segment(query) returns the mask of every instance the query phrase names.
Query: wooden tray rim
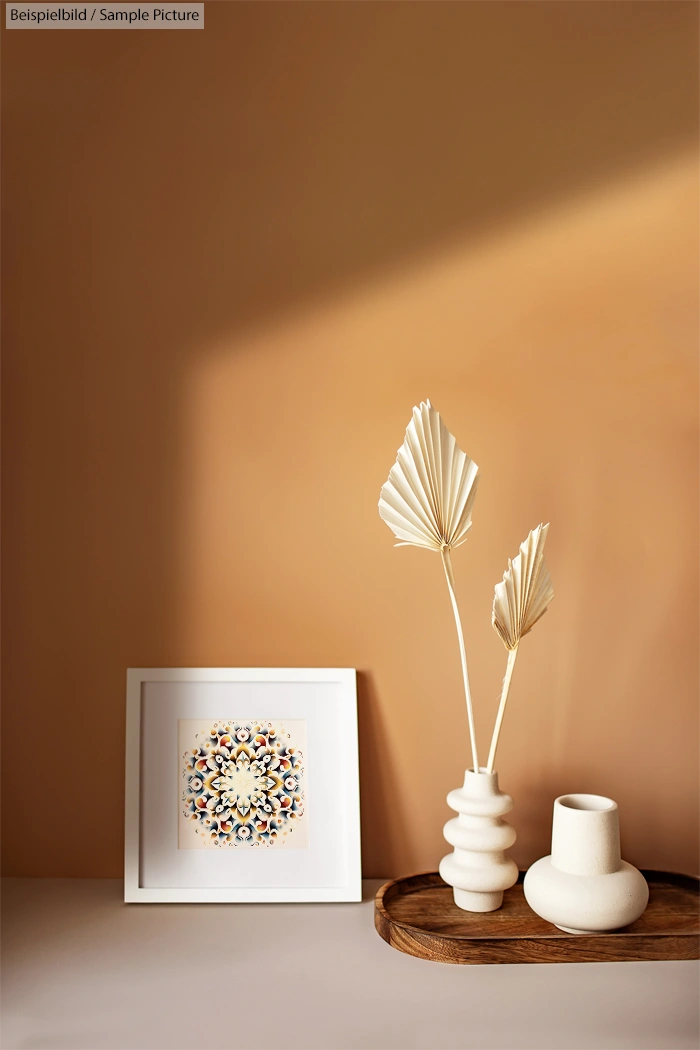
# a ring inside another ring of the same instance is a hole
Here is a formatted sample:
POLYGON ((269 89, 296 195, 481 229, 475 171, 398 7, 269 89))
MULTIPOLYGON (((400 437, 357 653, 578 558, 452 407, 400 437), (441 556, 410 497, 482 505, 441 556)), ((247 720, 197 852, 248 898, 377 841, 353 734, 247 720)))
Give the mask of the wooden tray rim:
MULTIPOLYGON (((511 934, 494 930, 493 934, 461 934, 441 932, 437 934, 394 918, 384 905, 384 897, 396 885, 410 880, 430 877, 442 880, 437 871, 426 871, 390 880, 379 888, 375 896, 375 910, 380 912, 385 921, 391 925, 411 933, 436 936, 445 941, 488 941, 550 940, 555 939, 564 941, 571 940, 571 935, 560 930, 551 923, 551 931, 539 933, 511 934)), ((649 884, 663 880, 669 880, 700 895, 700 876, 650 869, 639 869, 649 884)), ((662 931, 655 933, 648 931, 631 931, 623 929, 614 932, 615 939, 626 938, 633 939, 638 937, 653 938, 668 937, 698 937, 698 930, 689 931, 662 931)), ((602 931, 598 933, 592 932, 585 937, 611 937, 611 931, 602 931)), ((517 882, 522 883, 526 872, 521 869, 517 882)))

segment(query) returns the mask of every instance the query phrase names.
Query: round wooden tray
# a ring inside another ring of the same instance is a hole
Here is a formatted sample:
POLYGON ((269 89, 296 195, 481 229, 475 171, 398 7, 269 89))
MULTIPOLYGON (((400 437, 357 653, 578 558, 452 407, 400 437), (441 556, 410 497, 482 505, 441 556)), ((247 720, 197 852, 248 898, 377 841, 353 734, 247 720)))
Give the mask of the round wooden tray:
POLYGON ((380 888, 375 899, 375 926, 381 937, 396 949, 423 959, 460 964, 584 962, 695 959, 699 957, 700 941, 698 917, 698 878, 691 876, 654 871, 644 871, 650 890, 649 906, 639 920, 624 929, 611 933, 576 935, 566 934, 533 913, 524 898, 521 873, 517 884, 505 893, 502 909, 487 914, 464 912, 454 904, 451 887, 444 883, 436 871, 392 880, 380 888))

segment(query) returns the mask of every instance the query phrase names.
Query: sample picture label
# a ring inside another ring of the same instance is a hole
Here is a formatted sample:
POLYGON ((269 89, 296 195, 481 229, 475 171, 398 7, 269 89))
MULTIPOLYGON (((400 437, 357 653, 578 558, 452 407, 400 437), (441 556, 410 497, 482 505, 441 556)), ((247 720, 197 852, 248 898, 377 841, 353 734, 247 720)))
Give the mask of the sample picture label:
POLYGON ((46 3, 6 3, 6 29, 204 29, 204 3, 172 3, 161 5, 150 3, 46 3))

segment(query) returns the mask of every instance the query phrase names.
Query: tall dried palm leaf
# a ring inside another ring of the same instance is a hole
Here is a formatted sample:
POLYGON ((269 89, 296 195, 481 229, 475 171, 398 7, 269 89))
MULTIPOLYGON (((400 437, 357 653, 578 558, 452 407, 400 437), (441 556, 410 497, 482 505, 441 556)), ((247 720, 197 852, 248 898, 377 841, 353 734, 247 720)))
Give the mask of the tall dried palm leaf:
POLYGON ((478 469, 475 463, 460 449, 438 413, 428 401, 415 408, 396 461, 380 493, 379 513, 400 541, 397 546, 412 545, 440 552, 445 573, 457 630, 468 718, 474 771, 479 771, 472 703, 463 633, 457 600, 450 551, 464 542, 471 524, 471 515, 477 487, 478 469))

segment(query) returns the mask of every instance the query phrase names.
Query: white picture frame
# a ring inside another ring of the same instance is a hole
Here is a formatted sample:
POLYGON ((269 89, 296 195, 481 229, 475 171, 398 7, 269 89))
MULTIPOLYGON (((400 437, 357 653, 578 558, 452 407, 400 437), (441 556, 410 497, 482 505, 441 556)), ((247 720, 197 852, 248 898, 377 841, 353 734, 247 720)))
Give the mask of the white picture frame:
POLYGON ((354 668, 131 668, 127 671, 125 868, 124 897, 126 903, 319 902, 361 901, 361 870, 356 676, 354 668), (255 786, 254 804, 275 803, 269 829, 258 809, 255 826, 240 817, 238 800, 227 822, 202 820, 217 813, 203 814, 199 804, 242 798, 236 768, 246 778, 251 747, 259 737, 245 738, 247 724, 253 733, 264 723, 260 761, 278 763, 272 779, 254 782, 270 784, 296 761, 285 783, 294 784, 290 802, 281 789, 262 800, 261 789, 255 786), (189 765, 200 760, 207 776, 211 759, 225 762, 227 781, 209 779, 218 789, 199 788, 201 797, 193 797, 199 780, 189 765), (223 799, 216 797, 222 783, 239 786, 223 799), (257 841, 240 838, 250 828, 257 841), (278 808, 290 804, 296 813, 278 808), (204 723, 222 727, 203 730, 204 723))

